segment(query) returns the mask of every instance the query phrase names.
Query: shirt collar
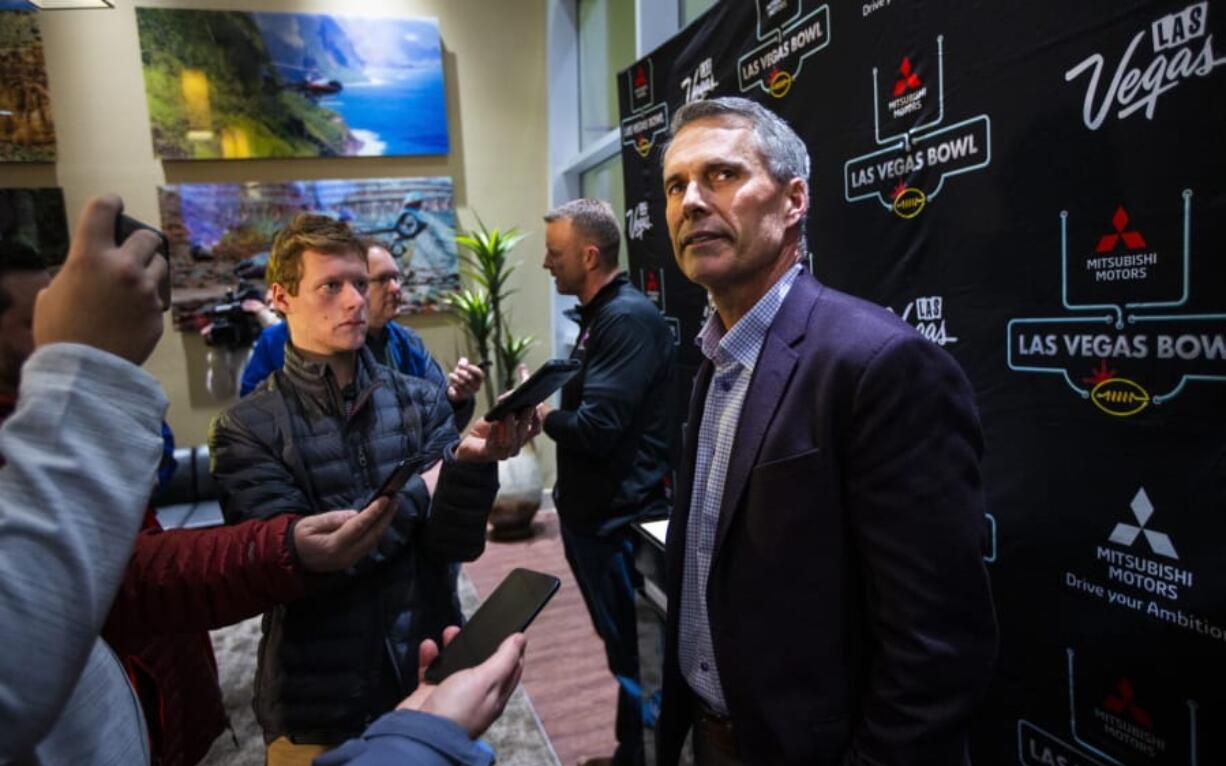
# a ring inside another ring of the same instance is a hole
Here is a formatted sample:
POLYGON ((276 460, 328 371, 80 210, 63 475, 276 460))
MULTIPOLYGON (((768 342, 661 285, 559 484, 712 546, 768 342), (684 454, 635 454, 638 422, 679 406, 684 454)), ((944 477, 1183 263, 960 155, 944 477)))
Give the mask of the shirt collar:
POLYGON ((735 363, 752 372, 766 335, 791 287, 801 270, 800 264, 795 264, 787 271, 730 330, 725 331, 721 319, 713 310, 694 341, 704 355, 718 366, 735 363))
POLYGON ((600 307, 609 301, 618 291, 623 284, 628 284, 628 277, 625 272, 620 272, 607 283, 585 304, 578 305, 578 312, 581 320, 585 321, 590 319, 600 307))

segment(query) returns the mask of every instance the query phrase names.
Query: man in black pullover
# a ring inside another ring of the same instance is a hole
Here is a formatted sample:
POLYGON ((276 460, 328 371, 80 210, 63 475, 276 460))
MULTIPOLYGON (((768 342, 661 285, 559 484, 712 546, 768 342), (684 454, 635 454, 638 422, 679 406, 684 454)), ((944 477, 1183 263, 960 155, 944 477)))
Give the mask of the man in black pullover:
POLYGON ((579 335, 572 357, 582 361, 581 371, 562 389, 560 410, 542 404, 539 411, 546 432, 557 444, 558 473, 554 491, 565 551, 598 634, 605 644, 609 668, 620 684, 616 725, 618 747, 612 759, 597 759, 588 763, 639 764, 643 762, 642 721, 634 593, 637 578, 629 524, 644 516, 668 513, 665 483, 670 473, 667 429, 675 352, 673 335, 656 307, 628 281, 618 265, 620 235, 618 218, 606 202, 579 198, 547 213, 545 268, 553 275, 559 293, 578 297, 579 335))

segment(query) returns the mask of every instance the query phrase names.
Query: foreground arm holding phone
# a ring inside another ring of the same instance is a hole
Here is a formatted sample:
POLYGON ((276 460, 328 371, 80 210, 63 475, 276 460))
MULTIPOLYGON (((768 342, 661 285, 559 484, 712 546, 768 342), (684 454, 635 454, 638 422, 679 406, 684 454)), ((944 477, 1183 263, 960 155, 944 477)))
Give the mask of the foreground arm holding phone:
POLYGON ((123 203, 115 196, 92 199, 85 207, 64 266, 37 301, 33 329, 37 350, 25 366, 19 406, 0 431, 0 449, 7 463, 0 473, 0 625, 4 625, 5 651, 0 653, 0 762, 63 763, 85 762, 142 763, 149 759, 142 722, 121 668, 98 635, 124 571, 152 484, 161 449, 160 424, 168 403, 156 380, 140 368, 162 333, 162 286, 168 278, 167 263, 156 255, 157 236, 137 231, 120 248, 114 245, 114 223, 123 203))
POLYGON ((331 756, 316 760, 317 766, 334 766, 351 763, 373 766, 396 763, 410 763, 423 766, 439 763, 488 764, 494 755, 488 748, 473 742, 500 714, 522 675, 524 644, 523 632, 559 589, 561 580, 550 574, 517 568, 502 581, 471 617, 463 631, 452 625, 443 630, 444 649, 441 653, 433 640, 423 640, 418 649, 418 688, 398 706, 397 711, 379 718, 361 737, 346 743, 331 756))
MULTIPOLYGON (((504 640, 495 654, 480 665, 455 673, 436 686, 424 680, 424 670, 437 658, 439 651, 434 642, 427 640, 419 647, 419 667, 423 669, 418 688, 393 711, 376 720, 362 735, 315 759, 314 766, 387 766, 405 764, 416 766, 447 766, 454 764, 485 766, 494 762, 494 754, 475 741, 501 714, 523 673, 525 640, 520 632, 504 640)), ((445 629, 443 643, 448 644, 460 631, 455 626, 445 629)))

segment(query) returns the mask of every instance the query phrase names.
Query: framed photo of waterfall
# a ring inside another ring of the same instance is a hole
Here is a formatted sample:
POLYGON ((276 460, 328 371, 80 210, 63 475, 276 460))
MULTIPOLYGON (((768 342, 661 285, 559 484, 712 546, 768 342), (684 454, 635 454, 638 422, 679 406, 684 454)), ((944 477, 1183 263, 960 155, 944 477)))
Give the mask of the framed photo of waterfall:
POLYGON ((136 8, 143 69, 155 155, 166 160, 355 156, 441 155, 449 150, 442 51, 436 18, 384 18, 314 14, 136 8))

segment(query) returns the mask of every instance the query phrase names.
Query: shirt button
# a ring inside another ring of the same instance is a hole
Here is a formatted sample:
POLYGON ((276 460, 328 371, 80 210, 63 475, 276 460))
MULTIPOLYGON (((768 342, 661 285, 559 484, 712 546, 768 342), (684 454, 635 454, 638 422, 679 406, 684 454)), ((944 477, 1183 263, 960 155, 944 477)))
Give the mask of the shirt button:
POLYGON ((726 392, 730 391, 732 385, 730 381, 726 380, 721 380, 719 385, 721 390, 726 393, 726 392))
POLYGON ((706 661, 702 661, 701 663, 700 661, 700 669, 704 672, 708 672, 709 670, 709 665, 706 661))

